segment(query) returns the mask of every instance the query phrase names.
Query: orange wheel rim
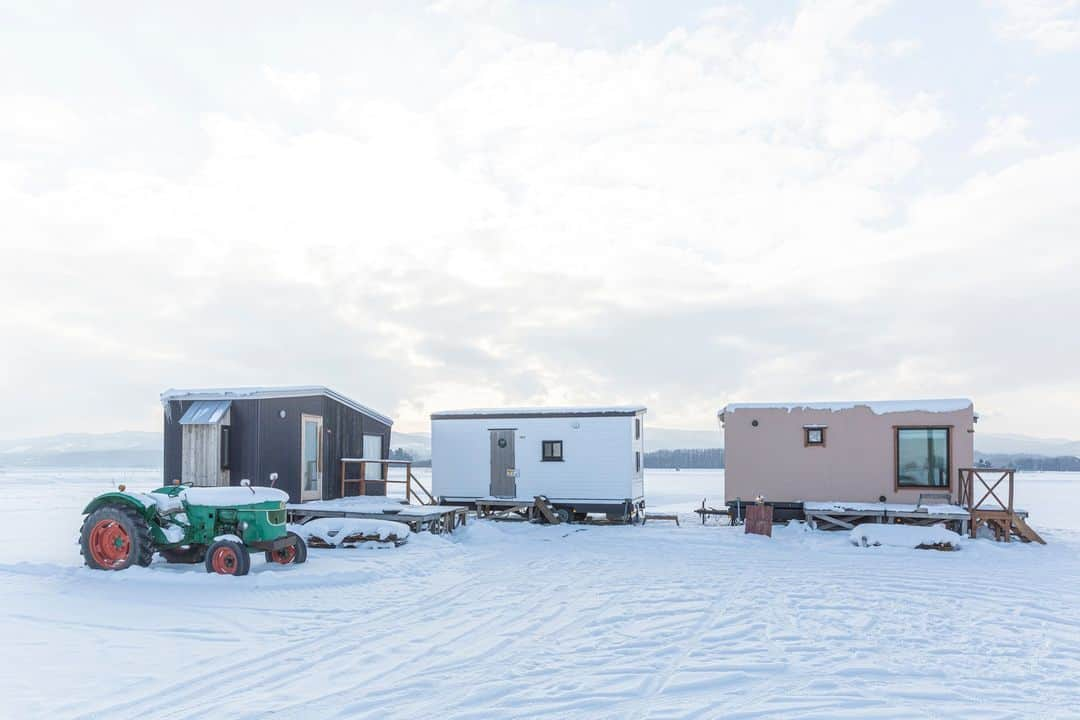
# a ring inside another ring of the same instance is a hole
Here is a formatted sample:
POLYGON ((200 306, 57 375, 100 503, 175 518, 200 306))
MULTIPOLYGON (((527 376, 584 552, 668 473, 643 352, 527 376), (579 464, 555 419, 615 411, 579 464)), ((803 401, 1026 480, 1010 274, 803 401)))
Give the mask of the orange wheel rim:
POLYGON ((281 564, 291 564, 295 559, 297 551, 295 546, 288 546, 280 550, 273 551, 272 556, 274 562, 281 564))
POLYGON ((131 544, 129 535, 120 523, 111 519, 102 519, 95 524, 91 530, 88 544, 91 555, 97 565, 107 569, 117 569, 125 563, 131 553, 131 544))
POLYGON ((212 554, 211 564, 214 571, 219 574, 235 574, 239 565, 239 557, 234 549, 226 547, 220 547, 212 554))

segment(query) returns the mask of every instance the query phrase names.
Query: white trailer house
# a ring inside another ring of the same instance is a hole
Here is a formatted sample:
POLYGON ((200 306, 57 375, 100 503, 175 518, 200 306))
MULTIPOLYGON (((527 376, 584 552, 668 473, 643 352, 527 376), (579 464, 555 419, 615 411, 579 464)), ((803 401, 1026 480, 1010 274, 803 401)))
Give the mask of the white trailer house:
POLYGON ((582 519, 586 513, 604 513, 613 518, 630 519, 644 510, 644 415, 647 409, 642 406, 591 407, 476 409, 437 412, 431 415, 432 455, 432 492, 442 503, 493 506, 532 503, 535 496, 545 495, 554 507, 582 519))

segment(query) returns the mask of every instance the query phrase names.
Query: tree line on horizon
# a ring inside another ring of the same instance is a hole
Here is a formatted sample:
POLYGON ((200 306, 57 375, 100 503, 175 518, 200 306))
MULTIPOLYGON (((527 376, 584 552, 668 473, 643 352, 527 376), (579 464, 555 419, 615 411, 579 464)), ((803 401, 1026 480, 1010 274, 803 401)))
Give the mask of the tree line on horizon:
MULTIPOLYGON (((692 448, 690 449, 660 450, 646 452, 644 456, 644 467, 655 469, 721 469, 725 468, 723 448, 692 448)), ((1080 472, 1080 457, 1072 456, 1045 456, 1026 454, 982 453, 977 451, 974 456, 980 464, 990 467, 1013 468, 1020 471, 1057 471, 1080 472)), ((390 454, 390 459, 412 461, 416 467, 430 467, 431 463, 430 459, 417 460, 407 451, 401 448, 395 448, 390 454)))

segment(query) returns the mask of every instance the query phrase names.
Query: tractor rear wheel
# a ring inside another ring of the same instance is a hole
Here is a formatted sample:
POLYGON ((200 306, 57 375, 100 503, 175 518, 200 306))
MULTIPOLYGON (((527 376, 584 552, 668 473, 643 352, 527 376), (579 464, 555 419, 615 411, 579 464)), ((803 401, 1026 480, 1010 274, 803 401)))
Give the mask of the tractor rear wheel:
POLYGON ((80 533, 80 545, 85 564, 93 569, 108 570, 123 570, 134 564, 145 567, 151 563, 154 550, 152 535, 148 523, 133 507, 117 504, 111 504, 100 507, 85 518, 80 533))
POLYGON ((213 573, 240 576, 246 575, 250 568, 250 555, 247 549, 243 544, 229 540, 219 540, 211 545, 207 551, 205 559, 205 568, 208 573, 213 573))
POLYGON ((190 545, 158 550, 160 555, 169 563, 184 564, 195 564, 204 562, 207 550, 206 546, 202 545, 190 545))
POLYGON ((307 546, 303 539, 297 534, 291 531, 286 534, 295 538, 295 544, 277 551, 265 551, 265 557, 267 562, 274 562, 280 564, 300 564, 306 562, 307 556, 307 546))

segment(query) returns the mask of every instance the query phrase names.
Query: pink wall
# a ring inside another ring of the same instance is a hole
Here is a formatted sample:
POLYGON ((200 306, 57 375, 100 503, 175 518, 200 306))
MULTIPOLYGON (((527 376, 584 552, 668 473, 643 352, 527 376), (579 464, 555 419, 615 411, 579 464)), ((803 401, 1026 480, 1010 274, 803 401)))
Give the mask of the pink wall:
POLYGON ((876 414, 867 406, 860 405, 849 409, 825 410, 774 408, 729 408, 724 415, 726 500, 749 500, 760 494, 775 502, 822 501, 875 502, 883 495, 891 502, 915 503, 920 492, 945 492, 947 488, 895 489, 895 426, 951 426, 950 492, 955 500, 957 492, 957 468, 972 466, 974 461, 974 407, 946 412, 911 411, 876 414), (827 425, 825 447, 804 447, 804 425, 827 425))

